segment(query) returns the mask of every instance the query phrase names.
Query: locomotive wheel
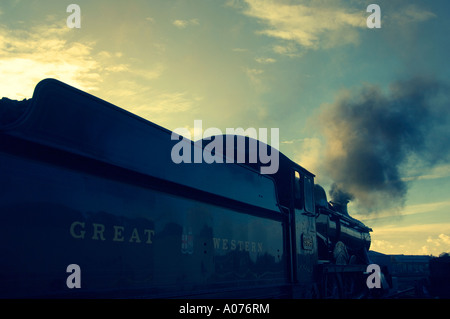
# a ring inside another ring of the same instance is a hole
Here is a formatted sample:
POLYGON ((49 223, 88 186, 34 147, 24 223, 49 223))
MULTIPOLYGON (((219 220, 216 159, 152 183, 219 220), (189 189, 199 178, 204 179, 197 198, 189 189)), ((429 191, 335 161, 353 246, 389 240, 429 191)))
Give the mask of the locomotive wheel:
POLYGON ((343 290, 342 288, 344 298, 353 298, 357 293, 357 284, 355 279, 355 275, 350 273, 351 274, 346 274, 344 275, 343 284, 343 290))
POLYGON ((364 297, 364 290, 360 283, 362 279, 358 275, 350 273, 328 273, 324 278, 322 285, 322 299, 351 299, 355 298, 359 299, 364 297))
POLYGON ((323 284, 323 298, 326 299, 338 299, 342 298, 342 281, 339 274, 334 273, 330 273, 325 276, 323 284))
MULTIPOLYGON (((361 283, 363 279, 354 273, 330 273, 325 276, 323 286, 323 297, 328 299, 351 298, 358 298, 361 294, 361 283)), ((350 256, 346 246, 343 242, 339 241, 336 244, 333 250, 333 257, 336 265, 343 265, 354 264, 356 261, 356 256, 350 256)))
POLYGON ((344 265, 348 264, 349 259, 349 255, 345 244, 343 242, 339 241, 338 241, 335 246, 333 252, 333 256, 336 264, 339 265, 344 265))

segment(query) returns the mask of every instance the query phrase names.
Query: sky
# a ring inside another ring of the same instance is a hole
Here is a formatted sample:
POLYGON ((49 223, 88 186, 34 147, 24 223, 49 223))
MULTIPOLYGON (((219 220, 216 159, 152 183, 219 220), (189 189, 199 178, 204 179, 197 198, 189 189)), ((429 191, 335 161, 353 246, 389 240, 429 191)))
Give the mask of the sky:
POLYGON ((125 1, 105 0, 88 1, 84 0, 1 0, 0 5, 0 96, 15 99, 31 98, 35 85, 44 78, 55 78, 88 92, 168 129, 185 128, 193 132, 194 120, 202 120, 203 128, 215 127, 225 132, 225 128, 279 128, 279 147, 281 152, 316 175, 316 182, 349 200, 349 213, 373 229, 371 249, 388 254, 438 254, 450 251, 450 116, 449 99, 450 3, 446 0, 421 1, 303 0, 136 0, 125 1), (381 28, 368 28, 366 6, 375 2, 381 9, 381 28), (68 28, 67 19, 72 13, 65 10, 72 2, 80 7, 80 28, 68 28))

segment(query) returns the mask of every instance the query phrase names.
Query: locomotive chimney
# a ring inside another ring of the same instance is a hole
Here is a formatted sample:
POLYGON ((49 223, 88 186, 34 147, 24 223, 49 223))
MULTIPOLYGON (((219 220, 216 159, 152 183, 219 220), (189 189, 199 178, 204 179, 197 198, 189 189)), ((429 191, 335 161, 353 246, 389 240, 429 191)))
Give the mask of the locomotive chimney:
POLYGON ((349 200, 345 200, 347 201, 339 202, 340 203, 332 201, 331 202, 331 203, 336 210, 341 213, 348 216, 348 210, 347 206, 349 202, 349 200))
POLYGON ((352 194, 349 193, 342 189, 338 184, 334 183, 331 187, 330 192, 329 192, 332 200, 330 202, 337 211, 343 214, 348 216, 348 210, 347 205, 353 198, 352 194))

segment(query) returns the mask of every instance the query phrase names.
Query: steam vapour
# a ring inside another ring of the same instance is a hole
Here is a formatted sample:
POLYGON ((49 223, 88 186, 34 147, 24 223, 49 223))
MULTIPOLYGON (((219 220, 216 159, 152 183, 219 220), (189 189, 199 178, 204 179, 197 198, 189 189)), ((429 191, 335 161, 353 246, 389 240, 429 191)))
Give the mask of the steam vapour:
POLYGON ((325 107, 321 115, 321 124, 326 140, 326 152, 323 166, 326 172, 334 181, 330 194, 333 201, 342 203, 351 200, 357 202, 359 212, 371 212, 388 208, 399 208, 404 204, 408 186, 404 174, 408 167, 429 169, 435 165, 450 160, 450 131, 449 100, 450 92, 448 86, 433 79, 417 77, 406 81, 397 82, 391 85, 389 92, 385 93, 377 86, 368 85, 356 92, 345 92, 332 104, 325 107))

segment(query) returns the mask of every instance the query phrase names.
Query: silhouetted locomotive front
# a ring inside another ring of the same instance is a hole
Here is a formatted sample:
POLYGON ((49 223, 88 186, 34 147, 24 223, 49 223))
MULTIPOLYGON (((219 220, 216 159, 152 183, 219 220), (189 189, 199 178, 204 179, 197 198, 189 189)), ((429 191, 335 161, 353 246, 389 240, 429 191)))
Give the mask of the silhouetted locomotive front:
MULTIPOLYGON (((0 264, 0 298, 42 297, 85 298, 165 298, 188 297, 221 298, 299 298, 360 297, 366 293, 365 271, 368 263, 367 252, 370 245, 370 228, 346 214, 345 203, 328 203, 323 189, 314 183, 314 175, 280 153, 278 172, 272 175, 259 174, 258 163, 175 164, 171 159, 171 150, 176 142, 171 139, 172 132, 86 93, 55 80, 47 79, 37 85, 32 99, 25 102, 16 102, 4 99, 0 103, 0 242, 2 253, 0 264), (78 265, 77 276, 68 271, 70 265, 78 265)), ((202 148, 202 142, 191 143, 193 147, 202 148)), ((245 138, 247 146, 251 139, 245 138)))

